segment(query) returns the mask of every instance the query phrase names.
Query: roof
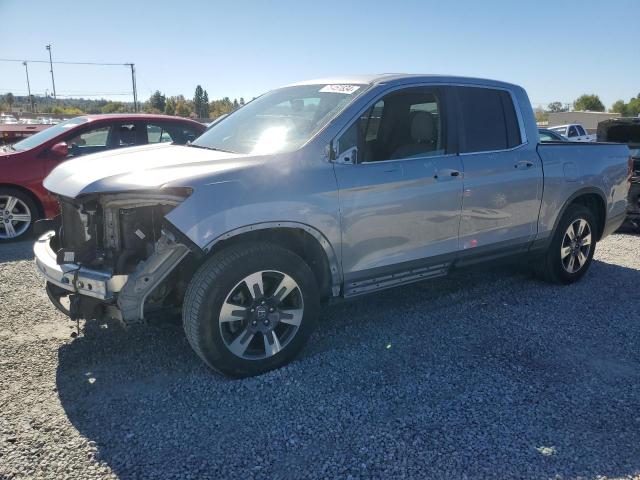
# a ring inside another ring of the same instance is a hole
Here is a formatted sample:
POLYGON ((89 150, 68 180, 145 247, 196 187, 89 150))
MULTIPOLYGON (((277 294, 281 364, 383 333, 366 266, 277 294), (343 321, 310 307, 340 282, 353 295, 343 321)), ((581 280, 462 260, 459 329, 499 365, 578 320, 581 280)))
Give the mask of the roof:
POLYGON ((322 84, 365 84, 374 85, 383 84, 387 85, 419 82, 474 84, 490 85, 497 86, 512 87, 515 85, 495 80, 479 78, 448 75, 426 74, 386 73, 383 74, 359 75, 337 76, 303 81, 294 83, 286 86, 322 84))
POLYGON ((204 124, 192 119, 183 117, 158 114, 151 114, 141 113, 137 114, 125 113, 116 113, 112 114, 93 114, 79 115, 82 117, 86 118, 90 121, 103 120, 133 120, 137 119, 144 120, 177 120, 200 125, 204 124))

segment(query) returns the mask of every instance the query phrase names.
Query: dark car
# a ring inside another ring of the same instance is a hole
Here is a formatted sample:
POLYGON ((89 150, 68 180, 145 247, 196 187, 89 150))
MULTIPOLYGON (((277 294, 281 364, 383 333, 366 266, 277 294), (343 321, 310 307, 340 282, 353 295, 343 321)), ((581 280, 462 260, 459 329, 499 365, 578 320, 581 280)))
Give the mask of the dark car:
POLYGON ((597 137, 598 141, 625 143, 628 145, 631 155, 631 167, 630 189, 628 199, 627 219, 626 226, 640 229, 640 117, 633 117, 631 118, 619 118, 607 120, 599 123, 597 130, 597 137))
POLYGON ((35 220, 39 218, 51 218, 59 213, 58 200, 43 188, 42 181, 58 165, 64 161, 84 155, 112 149, 165 142, 184 144, 198 137, 205 129, 205 125, 189 119, 159 115, 133 114, 116 114, 112 115, 90 115, 76 117, 53 126, 11 145, 0 147, 0 242, 23 238, 30 233, 35 220))
POLYGON ((553 142, 568 142, 569 140, 558 133, 552 130, 539 128, 538 130, 540 139, 540 141, 544 143, 553 142))

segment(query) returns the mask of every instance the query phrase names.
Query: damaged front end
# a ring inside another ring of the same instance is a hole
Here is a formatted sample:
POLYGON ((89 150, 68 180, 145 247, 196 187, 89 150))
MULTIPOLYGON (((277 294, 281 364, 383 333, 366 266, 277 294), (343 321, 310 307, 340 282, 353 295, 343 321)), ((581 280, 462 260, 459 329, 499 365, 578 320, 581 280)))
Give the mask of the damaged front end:
POLYGON ((127 324, 139 322, 154 313, 171 311, 179 308, 186 289, 185 271, 191 269, 191 263, 183 260, 193 251, 198 254, 197 247, 188 244, 188 240, 177 240, 181 236, 164 217, 191 193, 184 188, 169 192, 138 194, 134 193, 98 194, 75 199, 60 196, 61 215, 53 221, 48 221, 40 227, 48 230, 35 243, 34 250, 37 267, 47 281, 47 293, 56 307, 73 319, 107 317, 118 319, 127 324))

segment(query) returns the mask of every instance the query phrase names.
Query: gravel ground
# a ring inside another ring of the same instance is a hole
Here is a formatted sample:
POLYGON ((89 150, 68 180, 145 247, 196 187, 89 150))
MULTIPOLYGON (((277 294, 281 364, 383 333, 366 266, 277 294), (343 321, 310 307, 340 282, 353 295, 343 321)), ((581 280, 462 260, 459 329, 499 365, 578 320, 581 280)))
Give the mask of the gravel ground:
POLYGON ((81 323, 81 335, 74 339, 75 326, 49 304, 33 264, 28 242, 0 247, 0 478, 273 478, 640 478, 640 236, 614 235, 598 245, 595 262, 581 283, 566 287, 551 286, 535 280, 524 270, 508 269, 462 275, 403 288, 324 309, 319 327, 301 358, 286 368, 255 378, 233 381, 210 373, 192 352, 179 326, 170 324, 122 329, 115 324, 81 323))

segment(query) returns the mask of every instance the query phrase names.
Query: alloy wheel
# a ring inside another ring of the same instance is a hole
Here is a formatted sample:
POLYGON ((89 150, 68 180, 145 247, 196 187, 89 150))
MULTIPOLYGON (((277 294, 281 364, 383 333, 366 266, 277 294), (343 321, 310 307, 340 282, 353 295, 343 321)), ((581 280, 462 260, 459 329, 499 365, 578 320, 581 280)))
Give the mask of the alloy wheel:
POLYGON ((561 260, 564 270, 571 274, 575 273, 582 269, 588 260, 591 249, 592 241, 592 233, 590 225, 586 220, 579 218, 572 222, 568 227, 564 235, 561 247, 561 260))
POLYGON ((304 310, 304 304, 301 290, 295 280, 285 273, 277 271, 260 271, 247 276, 237 284, 226 297, 219 314, 219 328, 225 345, 234 355, 247 360, 261 360, 274 356, 288 345, 294 338, 302 321, 304 310))
POLYGON ((31 212, 27 204, 16 196, 8 195, 0 195, 0 239, 12 239, 20 236, 28 230, 31 224, 31 212))

